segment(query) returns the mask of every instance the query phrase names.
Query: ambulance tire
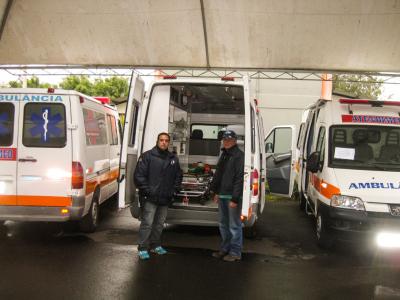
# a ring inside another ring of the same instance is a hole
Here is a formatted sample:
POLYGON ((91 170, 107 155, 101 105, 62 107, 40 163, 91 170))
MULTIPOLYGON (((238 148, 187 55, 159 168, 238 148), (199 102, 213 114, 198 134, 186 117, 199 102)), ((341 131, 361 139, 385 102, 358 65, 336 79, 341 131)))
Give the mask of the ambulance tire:
POLYGON ((5 221, 0 221, 0 237, 6 237, 7 235, 7 227, 5 225, 5 221))
POLYGON ((298 199, 299 209, 302 211, 304 211, 306 207, 306 199, 303 193, 301 192, 299 192, 298 199))
POLYGON ((91 205, 87 214, 80 222, 80 229, 82 232, 89 233, 93 233, 97 229, 99 216, 99 206, 98 197, 99 193, 95 192, 91 205))
POLYGON ((246 239, 253 239, 257 237, 257 222, 256 222, 250 227, 244 227, 243 230, 243 234, 246 239))
POLYGON ((322 213, 318 212, 317 214, 316 221, 316 234, 317 244, 320 248, 325 249, 329 249, 333 247, 334 245, 334 240, 330 231, 329 226, 328 226, 325 218, 322 213))

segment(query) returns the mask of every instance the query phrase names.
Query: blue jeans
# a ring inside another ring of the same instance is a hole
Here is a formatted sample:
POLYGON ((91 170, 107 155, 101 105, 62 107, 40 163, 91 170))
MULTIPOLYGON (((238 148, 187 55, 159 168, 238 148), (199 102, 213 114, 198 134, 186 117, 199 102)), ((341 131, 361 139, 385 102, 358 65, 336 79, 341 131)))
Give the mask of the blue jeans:
POLYGON ((141 223, 139 228, 138 241, 138 251, 151 249, 161 246, 161 236, 168 209, 168 206, 163 206, 154 204, 148 201, 145 201, 142 210, 142 218, 141 223))
POLYGON ((243 242, 242 233, 242 223, 240 218, 241 214, 241 204, 234 208, 229 207, 230 200, 226 199, 219 199, 219 228, 222 239, 220 250, 229 254, 234 255, 241 256, 243 242))

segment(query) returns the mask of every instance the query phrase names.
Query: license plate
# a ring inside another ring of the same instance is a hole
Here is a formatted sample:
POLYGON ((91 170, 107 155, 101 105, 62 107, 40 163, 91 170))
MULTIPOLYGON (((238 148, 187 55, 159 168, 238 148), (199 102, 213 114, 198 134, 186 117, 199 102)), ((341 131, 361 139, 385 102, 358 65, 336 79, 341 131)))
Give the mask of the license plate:
POLYGON ((400 205, 390 205, 390 209, 391 215, 398 217, 400 217, 400 205))
POLYGON ((15 161, 16 159, 16 148, 0 148, 0 160, 15 161))

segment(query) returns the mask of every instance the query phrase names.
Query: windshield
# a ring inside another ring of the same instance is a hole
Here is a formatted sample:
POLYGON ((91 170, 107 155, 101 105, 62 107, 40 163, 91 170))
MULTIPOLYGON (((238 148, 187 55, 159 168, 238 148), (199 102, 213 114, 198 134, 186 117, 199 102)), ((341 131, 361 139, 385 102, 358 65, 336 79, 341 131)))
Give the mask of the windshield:
POLYGON ((329 163, 331 167, 342 168, 395 171, 400 171, 400 127, 374 126, 353 126, 347 125, 345 126, 331 126, 330 131, 329 163))

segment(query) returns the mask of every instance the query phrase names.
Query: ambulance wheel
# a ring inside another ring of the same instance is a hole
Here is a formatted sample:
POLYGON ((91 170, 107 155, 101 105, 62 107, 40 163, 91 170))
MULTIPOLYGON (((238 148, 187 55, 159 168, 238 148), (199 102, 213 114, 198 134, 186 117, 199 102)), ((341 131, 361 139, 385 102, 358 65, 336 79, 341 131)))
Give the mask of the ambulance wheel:
POLYGON ((83 217, 83 218, 80 222, 80 229, 82 232, 91 233, 95 232, 97 228, 98 224, 99 212, 99 207, 98 200, 97 196, 93 198, 93 199, 87 215, 83 217))
POLYGON ((334 240, 331 233, 328 225, 327 225, 325 217, 324 218, 320 212, 318 212, 316 220, 316 231, 317 245, 321 248, 325 249, 329 249, 333 247, 334 243, 334 240))
POLYGON ((252 226, 248 227, 244 227, 243 230, 244 237, 248 239, 253 239, 257 237, 257 219, 254 224, 252 226))
POLYGON ((298 197, 297 195, 298 199, 299 209, 303 211, 304 209, 305 211, 306 205, 306 201, 305 197, 302 192, 298 192, 298 197))

